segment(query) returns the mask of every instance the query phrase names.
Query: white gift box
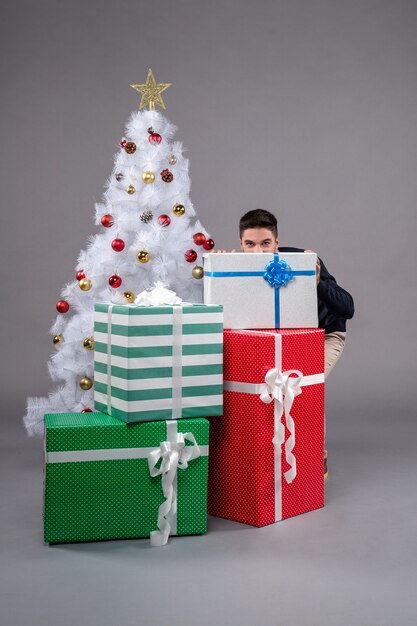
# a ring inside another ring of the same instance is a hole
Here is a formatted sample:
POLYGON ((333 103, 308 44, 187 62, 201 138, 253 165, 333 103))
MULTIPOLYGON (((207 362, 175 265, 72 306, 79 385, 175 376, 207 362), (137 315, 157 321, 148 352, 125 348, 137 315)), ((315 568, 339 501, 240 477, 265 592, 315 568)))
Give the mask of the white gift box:
POLYGON ((224 312, 224 328, 234 329, 279 328, 317 328, 318 322, 316 275, 316 265, 317 255, 313 253, 215 253, 204 255, 204 304, 222 304, 224 312))

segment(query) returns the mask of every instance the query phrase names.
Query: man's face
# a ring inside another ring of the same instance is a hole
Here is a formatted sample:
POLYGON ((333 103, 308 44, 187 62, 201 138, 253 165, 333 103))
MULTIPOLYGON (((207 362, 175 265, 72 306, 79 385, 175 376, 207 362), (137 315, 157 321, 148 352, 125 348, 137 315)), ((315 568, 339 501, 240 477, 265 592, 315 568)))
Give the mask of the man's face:
POLYGON ((240 243, 241 250, 244 252, 260 253, 265 252, 274 252, 278 250, 278 245, 279 241, 275 237, 272 231, 271 231, 266 228, 250 228, 243 231, 240 243))

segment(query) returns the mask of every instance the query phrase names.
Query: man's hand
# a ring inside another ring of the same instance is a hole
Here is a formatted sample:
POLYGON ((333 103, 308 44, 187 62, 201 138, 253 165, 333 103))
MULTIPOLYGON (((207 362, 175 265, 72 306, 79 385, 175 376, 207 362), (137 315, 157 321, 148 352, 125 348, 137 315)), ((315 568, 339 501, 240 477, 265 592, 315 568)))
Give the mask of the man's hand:
MULTIPOLYGON (((320 265, 320 261, 317 255, 316 268, 316 285, 318 285, 320 280, 320 269, 321 271, 320 265)), ((303 251, 307 253, 314 253, 314 251, 310 249, 307 249, 303 251)))

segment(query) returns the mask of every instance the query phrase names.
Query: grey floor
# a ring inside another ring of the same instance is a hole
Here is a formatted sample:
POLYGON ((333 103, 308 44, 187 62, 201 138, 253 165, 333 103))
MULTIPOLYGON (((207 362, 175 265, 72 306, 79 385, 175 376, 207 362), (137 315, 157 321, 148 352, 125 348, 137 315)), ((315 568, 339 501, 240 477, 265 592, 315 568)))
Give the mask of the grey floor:
POLYGON ((123 541, 47 546, 42 543, 42 445, 40 440, 27 439, 18 419, 8 421, 1 440, 0 626, 38 626, 177 625, 191 623, 202 625, 306 625, 413 626, 417 623, 416 582, 417 549, 416 528, 417 507, 416 488, 416 426, 412 421, 412 413, 401 412, 402 424, 388 414, 356 411, 354 415, 335 413, 332 426, 328 428, 328 444, 331 475, 326 485, 326 508, 261 529, 210 517, 208 534, 203 536, 172 538, 165 548, 150 548, 147 540, 123 541))

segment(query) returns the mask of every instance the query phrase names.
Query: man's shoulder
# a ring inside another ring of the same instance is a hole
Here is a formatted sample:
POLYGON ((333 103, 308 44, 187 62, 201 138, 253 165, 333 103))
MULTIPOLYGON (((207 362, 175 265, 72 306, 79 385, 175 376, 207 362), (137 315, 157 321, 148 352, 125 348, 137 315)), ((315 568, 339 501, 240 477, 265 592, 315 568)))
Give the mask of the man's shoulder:
MULTIPOLYGON (((278 252, 293 252, 304 253, 305 249, 303 248, 294 247, 288 246, 279 246, 279 248, 278 252)), ((328 272, 326 267, 325 267, 323 262, 321 258, 317 255, 321 264, 321 266, 322 276, 327 275, 328 272)))

